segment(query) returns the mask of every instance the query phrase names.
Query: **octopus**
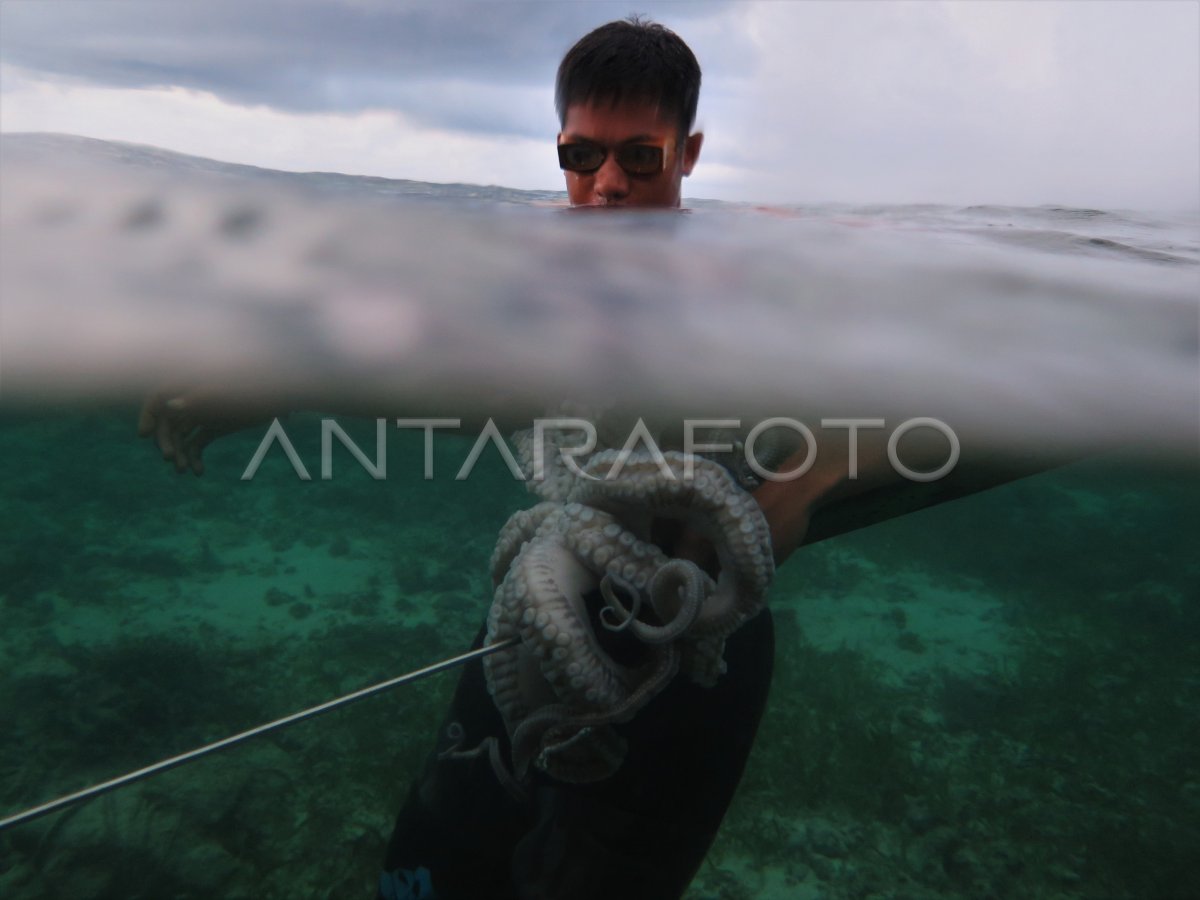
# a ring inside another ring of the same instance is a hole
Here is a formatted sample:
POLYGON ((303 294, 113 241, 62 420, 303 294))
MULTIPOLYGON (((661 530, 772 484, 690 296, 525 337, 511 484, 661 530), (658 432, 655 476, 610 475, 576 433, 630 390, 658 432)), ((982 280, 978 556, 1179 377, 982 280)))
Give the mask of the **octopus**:
POLYGON ((482 660, 488 689, 502 717, 511 744, 511 760, 502 762, 495 740, 489 749, 493 766, 505 784, 519 789, 534 768, 560 780, 580 783, 598 781, 616 772, 626 755, 625 741, 612 726, 628 721, 677 676, 711 687, 724 672, 724 642, 740 625, 761 611, 774 571, 769 530, 758 504, 723 466, 707 458, 675 452, 606 450, 593 454, 576 474, 557 473, 535 488, 545 499, 531 508, 516 512, 502 528, 490 565, 495 589, 487 620, 485 645, 510 644, 482 660), (670 558, 650 540, 650 524, 657 519, 676 519, 711 542, 719 561, 715 579, 692 561, 670 558), (603 630, 637 643, 637 654, 609 652, 603 630))

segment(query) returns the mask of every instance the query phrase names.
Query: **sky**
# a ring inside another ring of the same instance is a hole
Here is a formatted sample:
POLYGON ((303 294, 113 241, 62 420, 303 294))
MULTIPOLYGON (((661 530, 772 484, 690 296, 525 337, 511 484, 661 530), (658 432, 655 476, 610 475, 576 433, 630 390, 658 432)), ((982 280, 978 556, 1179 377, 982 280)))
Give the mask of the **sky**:
POLYGON ((691 45, 704 70, 697 129, 706 132, 704 150, 684 196, 772 203, 857 203, 1044 204, 1151 210, 1200 210, 1200 0, 713 0, 709 2, 568 2, 348 0, 53 0, 0 0, 0 130, 63 132, 153 145, 212 158, 273 168, 562 190, 553 148, 557 128, 552 85, 559 59, 575 40, 593 27, 637 11, 673 29, 691 45))

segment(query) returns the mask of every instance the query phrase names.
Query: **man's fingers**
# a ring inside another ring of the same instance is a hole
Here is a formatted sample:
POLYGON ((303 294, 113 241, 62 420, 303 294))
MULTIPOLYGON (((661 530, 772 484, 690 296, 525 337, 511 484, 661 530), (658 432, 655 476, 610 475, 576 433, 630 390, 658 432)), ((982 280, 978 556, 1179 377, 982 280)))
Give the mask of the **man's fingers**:
POLYGON ((191 389, 159 390, 144 402, 139 413, 138 432, 140 436, 153 438, 164 459, 172 464, 177 472, 191 471, 199 476, 204 472, 203 452, 210 442, 229 433, 258 423, 279 414, 279 410, 265 404, 248 403, 232 391, 221 393, 191 389))
POLYGON ((190 465, 189 460, 189 453, 186 440, 183 435, 176 432, 176 448, 172 458, 176 472, 181 474, 187 471, 190 465))
POLYGON ((192 434, 187 443, 187 449, 188 463, 193 473, 199 476, 204 473, 203 450, 214 440, 228 432, 220 429, 215 429, 209 426, 202 426, 192 434))
POLYGON ((152 396, 145 401, 140 408, 137 427, 137 433, 140 438, 150 437, 155 432, 158 420, 157 411, 160 405, 158 396, 152 396))
POLYGON ((161 416, 154 422, 155 440, 164 460, 170 460, 175 456, 176 444, 174 440, 172 423, 165 417, 161 416))
POLYGON ((187 452, 187 463, 194 475, 199 476, 204 474, 204 464, 202 458, 202 449, 194 444, 189 444, 187 452))
POLYGON ((137 432, 139 437, 150 437, 156 434, 159 424, 171 408, 178 405, 178 391, 173 390, 160 390, 147 396, 140 408, 138 418, 137 432))
POLYGON ((196 435, 198 428, 191 406, 185 397, 176 395, 164 400, 164 394, 158 398, 155 426, 156 439, 164 460, 172 462, 177 473, 182 473, 189 470, 202 475, 204 465, 200 460, 200 451, 207 440, 196 446, 196 435))

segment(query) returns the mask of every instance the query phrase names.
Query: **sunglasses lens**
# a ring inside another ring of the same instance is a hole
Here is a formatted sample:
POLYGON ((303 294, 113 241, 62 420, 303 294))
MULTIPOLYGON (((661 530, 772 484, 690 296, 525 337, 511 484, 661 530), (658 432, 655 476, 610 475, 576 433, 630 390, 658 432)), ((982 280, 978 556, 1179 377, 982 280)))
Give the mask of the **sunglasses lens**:
POLYGON ((578 172, 589 172, 599 168, 607 154, 603 149, 595 145, 579 143, 580 144, 564 144, 558 145, 559 162, 562 169, 578 172))
MULTIPOLYGON (((627 173, 633 175, 648 175, 657 174, 663 170, 664 150, 659 146, 639 144, 620 145, 614 152, 617 163, 627 173)), ((595 172, 604 163, 609 151, 600 145, 587 143, 560 144, 557 148, 561 169, 582 173, 595 172)))
POLYGON ((617 149, 617 163, 628 173, 638 175, 658 174, 663 169, 663 148, 650 145, 627 145, 617 149))

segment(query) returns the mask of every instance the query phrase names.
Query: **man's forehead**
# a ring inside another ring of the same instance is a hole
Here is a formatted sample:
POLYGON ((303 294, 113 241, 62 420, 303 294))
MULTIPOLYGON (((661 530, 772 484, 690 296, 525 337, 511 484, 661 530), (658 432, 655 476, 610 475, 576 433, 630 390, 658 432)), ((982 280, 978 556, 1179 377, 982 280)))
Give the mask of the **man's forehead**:
POLYGON ((621 141, 637 137, 651 137, 667 135, 674 131, 674 126, 657 103, 640 100, 627 100, 616 102, 603 100, 569 104, 564 117, 563 131, 564 135, 621 141))

